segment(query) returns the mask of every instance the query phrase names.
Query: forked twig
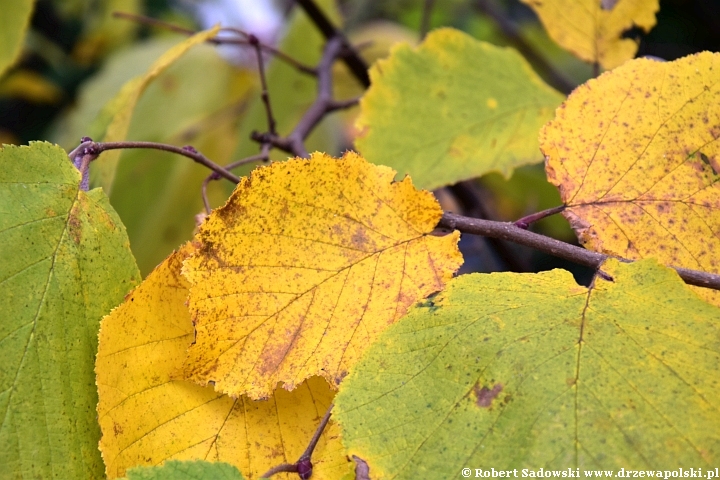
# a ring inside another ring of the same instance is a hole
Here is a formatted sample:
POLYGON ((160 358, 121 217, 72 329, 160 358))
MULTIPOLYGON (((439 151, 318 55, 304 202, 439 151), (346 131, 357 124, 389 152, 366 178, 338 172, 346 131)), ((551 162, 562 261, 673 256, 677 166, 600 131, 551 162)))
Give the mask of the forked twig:
POLYGON ((282 464, 272 468, 263 474, 261 478, 268 478, 276 473, 285 472, 296 472, 300 476, 301 480, 308 480, 312 475, 312 467, 311 456, 321 436, 329 421, 334 405, 331 404, 319 424, 305 451, 294 464, 282 464))

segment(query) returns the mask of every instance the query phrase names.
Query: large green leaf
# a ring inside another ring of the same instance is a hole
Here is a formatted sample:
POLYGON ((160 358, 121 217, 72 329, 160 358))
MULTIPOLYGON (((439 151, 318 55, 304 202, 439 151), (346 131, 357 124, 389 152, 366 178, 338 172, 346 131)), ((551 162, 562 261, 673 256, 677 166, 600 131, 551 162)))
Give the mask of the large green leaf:
POLYGON ((350 452, 368 461, 373 479, 460 478, 462 467, 491 469, 533 468, 674 469, 681 467, 715 467, 720 460, 720 381, 720 309, 704 302, 669 269, 649 260, 624 265, 611 260, 602 267, 613 281, 597 279, 591 289, 576 285, 568 272, 557 270, 536 274, 475 274, 458 277, 437 297, 417 307, 383 334, 340 387, 334 415, 343 428, 344 441, 350 452))
POLYGON ((515 167, 542 160, 536 136, 542 125, 550 119, 563 97, 545 84, 517 52, 478 41, 461 32, 450 29, 440 29, 432 32, 420 46, 414 49, 407 45, 399 45, 392 52, 390 58, 377 62, 370 72, 372 85, 361 102, 361 114, 357 123, 360 135, 355 145, 368 161, 393 167, 401 174, 411 174, 414 183, 421 188, 432 189, 495 171, 508 176, 515 167))
POLYGON ((2 0, 0 3, 0 8, 3 12, 0 16, 0 76, 16 61, 21 51, 26 32, 28 28, 34 4, 34 0, 2 0))
POLYGON ((94 368, 99 322, 140 279, 124 227, 101 190, 79 191, 80 175, 61 148, 47 143, 35 143, 28 147, 7 146, 0 151, 0 263, 0 301, 2 316, 0 327, 0 461, 3 475, 13 478, 101 478, 104 470, 97 446, 100 436, 95 409, 97 402, 94 368))
POLYGON ((150 467, 138 467, 129 470, 126 480, 243 480, 244 478, 236 467, 227 463, 219 462, 211 462, 199 461, 169 461, 160 466, 150 467))

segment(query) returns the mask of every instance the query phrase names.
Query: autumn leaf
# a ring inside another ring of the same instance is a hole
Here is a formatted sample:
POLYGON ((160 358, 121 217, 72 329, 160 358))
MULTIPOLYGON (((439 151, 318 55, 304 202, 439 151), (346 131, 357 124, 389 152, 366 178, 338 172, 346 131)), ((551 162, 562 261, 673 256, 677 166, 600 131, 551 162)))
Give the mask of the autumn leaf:
POLYGON ((429 236, 443 213, 430 192, 415 190, 409 178, 393 184, 394 170, 372 165, 352 152, 338 160, 316 152, 310 160, 294 159, 257 170, 241 181, 228 203, 208 217, 197 235, 198 250, 185 263, 183 273, 191 282, 189 307, 196 329, 196 342, 190 347, 186 366, 188 378, 203 385, 213 382, 216 389, 234 396, 245 394, 254 399, 270 396, 279 381, 289 390, 310 376, 321 375, 335 386, 380 332, 403 315, 412 303, 441 289, 461 263, 456 233, 443 237, 429 236))
POLYGON ((563 47, 587 62, 598 63, 605 69, 612 69, 633 58, 637 52, 638 44, 636 40, 624 38, 624 34, 634 28, 638 28, 647 33, 656 23, 655 14, 659 9, 659 0, 521 0, 535 10, 551 38, 563 47))
POLYGON ((418 187, 432 189, 495 171, 508 176, 515 167, 540 161, 536 134, 562 100, 562 96, 544 83, 516 51, 477 41, 461 32, 448 28, 432 31, 417 49, 403 43, 394 47, 388 59, 378 61, 370 70, 372 85, 361 101, 361 113, 357 123, 359 137, 356 141, 357 148, 370 162, 390 166, 402 174, 410 174, 418 187))
MULTIPOLYGON (((720 273, 720 194, 720 111, 716 107, 720 92, 720 54, 702 53, 671 62, 658 62, 642 59, 635 60, 578 88, 557 112, 556 118, 543 129, 540 136, 541 147, 547 159, 546 166, 549 180, 560 188, 562 201, 569 207, 564 213, 585 246, 593 250, 634 259, 654 257, 664 264, 720 273)), ((720 293, 698 288, 699 295, 720 306, 720 293)))
POLYGON ((6 146, 0 150, 0 255, 0 286, 2 361, 0 365, 0 463, 4 478, 100 478, 104 469, 96 447, 100 435, 94 410, 98 399, 94 385, 93 362, 97 347, 97 334, 100 318, 122 300, 124 296, 140 279, 124 227, 101 190, 83 191, 79 189, 81 176, 62 149, 47 143, 36 142, 24 147, 6 146))
POLYGON ((161 466, 151 467, 138 467, 131 469, 128 473, 126 480, 243 480, 244 478, 240 472, 233 466, 229 464, 220 462, 190 461, 169 461, 161 466))
MULTIPOLYGON (((189 284, 180 274, 183 259, 191 253, 192 246, 188 244, 172 255, 147 277, 145 281, 127 297, 127 301, 102 320, 96 369, 99 395, 98 418, 103 434, 100 444, 108 478, 123 477, 128 468, 139 465, 153 466, 170 459, 223 461, 236 466, 250 479, 256 479, 271 467, 296 461, 303 452, 335 394, 322 378, 311 378, 291 393, 279 388, 269 401, 252 401, 244 397, 236 399, 215 392, 212 387, 202 387, 181 378, 186 351, 194 337, 193 326, 186 305, 189 284)), ((313 479, 333 480, 341 477, 351 468, 344 454, 337 426, 331 422, 326 428, 313 457, 313 479)), ((291 479, 291 475, 283 474, 279 478, 291 479)))
POLYGON ((594 288, 578 286, 569 272, 558 270, 536 274, 470 274, 453 279, 443 293, 418 307, 384 333, 341 386, 334 412, 350 453, 367 460, 374 479, 460 478, 462 467, 506 469, 523 468, 558 470, 570 467, 605 469, 666 469, 711 467, 720 461, 720 440, 716 427, 720 421, 720 383, 716 382, 720 361, 720 310, 700 300, 673 271, 649 259, 626 265, 610 259, 602 268, 613 280, 595 279, 594 288))
MULTIPOLYGON (((126 138, 135 106, 149 84, 191 48, 215 36, 219 30, 219 26, 196 34, 173 47, 156 60, 145 74, 134 78, 125 83, 115 97, 102 109, 92 129, 104 131, 103 141, 107 142, 122 141, 126 138)), ((116 170, 121 154, 121 150, 111 150, 103 155, 103 161, 95 164, 92 170, 92 183, 102 187, 107 195, 111 195, 116 170)))
POLYGON ((34 0, 15 0, 2 3, 3 12, 0 16, 0 46, 0 76, 2 76, 8 68, 13 65, 20 55, 33 10, 34 0))

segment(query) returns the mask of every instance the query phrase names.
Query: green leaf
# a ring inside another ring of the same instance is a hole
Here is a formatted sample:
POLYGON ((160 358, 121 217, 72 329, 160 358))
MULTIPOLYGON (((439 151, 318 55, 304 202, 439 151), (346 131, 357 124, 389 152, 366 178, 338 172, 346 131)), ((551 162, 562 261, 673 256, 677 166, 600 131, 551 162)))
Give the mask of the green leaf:
POLYGON ((163 465, 152 467, 138 467, 130 469, 126 478, 128 480, 242 480, 245 478, 236 467, 227 463, 220 462, 194 461, 173 461, 166 461, 163 465))
MULTIPOLYGON (((77 146, 82 136, 89 136, 96 140, 102 138, 113 113, 106 110, 101 119, 94 120, 103 110, 105 105, 112 100, 126 82, 137 76, 142 76, 161 55, 178 43, 178 36, 151 38, 128 47, 109 56, 100 70, 81 85, 74 105, 53 123, 50 139, 69 151, 77 146)), ((142 103, 144 96, 138 101, 142 103)))
POLYGON ((458 277, 437 297, 418 306, 381 336, 340 387, 333 417, 340 422, 348 452, 367 460, 374 479, 461 478, 461 468, 539 468, 668 469, 715 466, 720 460, 720 384, 717 373, 720 368, 720 310, 700 300, 671 270, 649 259, 626 265, 611 259, 602 268, 614 281, 597 278, 591 290, 575 284, 569 272, 558 270, 536 274, 475 274, 458 277))
POLYGON ((536 132, 550 119, 563 97, 545 84, 517 52, 478 41, 461 32, 451 29, 440 29, 431 32, 423 43, 414 49, 407 45, 398 45, 387 60, 378 61, 370 72, 372 85, 361 101, 361 114, 356 125, 361 135, 356 142, 357 148, 369 161, 393 167, 400 175, 409 174, 420 188, 432 189, 497 170, 508 177, 515 167, 541 161, 536 132))
MULTIPOLYGON (((315 78, 299 71, 281 60, 273 59, 267 69, 267 80, 271 103, 278 133, 286 136, 317 97, 317 82, 315 78)), ((315 66, 321 57, 325 39, 301 8, 296 8, 285 35, 279 46, 280 50, 306 65, 315 66)), ((259 145, 249 138, 253 131, 267 132, 268 127, 265 109, 258 92, 250 105, 239 129, 239 144, 234 153, 235 160, 259 153, 259 145)), ((331 127, 332 118, 322 122, 306 142, 308 151, 332 152, 337 150, 337 143, 333 138, 331 127)), ((317 0, 317 4, 339 28, 341 17, 334 0, 317 0)), ((275 150, 271 155, 272 160, 286 160, 289 154, 275 150)), ((239 171, 249 172, 252 166, 239 171)), ((227 191, 233 191, 229 186, 227 191)))
MULTIPOLYGON (((176 45, 156 60, 150 68, 144 75, 136 77, 125 83, 119 92, 102 110, 97 120, 97 124, 92 130, 104 131, 103 141, 108 142, 122 141, 126 139, 135 106, 148 85, 164 71, 187 52, 191 48, 215 36, 219 27, 198 33, 176 45)), ((101 161, 95 163, 92 172, 92 183, 103 188, 107 195, 111 194, 116 171, 121 154, 121 150, 113 150, 104 154, 101 161)))
POLYGON ((16 61, 21 52, 26 31, 27 31, 32 14, 34 4, 34 0, 5 0, 0 3, 0 8, 3 12, 0 16, 0 77, 16 61))
MULTIPOLYGON (((232 160, 231 153, 236 144, 237 107, 246 100, 254 81, 249 74, 230 65, 210 45, 199 45, 170 67, 149 86, 137 105, 127 138, 181 145, 190 144, 217 163, 224 164, 232 160)), ((195 215, 203 210, 201 191, 203 180, 212 172, 205 167, 178 155, 149 150, 129 150, 123 152, 116 173, 111 201, 127 228, 132 249, 142 273, 146 275, 174 249, 184 241, 190 239, 195 225, 195 215)), ((225 202, 224 184, 234 185, 224 179, 209 186, 209 197, 217 203, 225 202)), ((103 156, 97 162, 105 161, 103 156)))
POLYGON ((4 473, 14 478, 100 478, 105 470, 97 447, 100 435, 95 409, 97 402, 94 368, 99 322, 140 279, 130 248, 124 227, 101 190, 79 191, 80 175, 61 148, 47 143, 34 143, 28 147, 7 146, 0 151, 0 262, 0 295, 3 321, 0 327, 0 346, 3 360, 0 364, 0 464, 4 473))

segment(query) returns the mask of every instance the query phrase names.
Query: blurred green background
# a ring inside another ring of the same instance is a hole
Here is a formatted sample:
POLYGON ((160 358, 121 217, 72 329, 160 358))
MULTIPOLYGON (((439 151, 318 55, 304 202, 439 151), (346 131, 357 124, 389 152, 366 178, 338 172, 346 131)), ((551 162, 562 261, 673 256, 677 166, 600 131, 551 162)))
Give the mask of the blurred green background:
MULTIPOLYGON (((70 151, 92 130, 93 121, 126 81, 145 72, 155 59, 184 37, 168 30, 112 17, 113 10, 141 14, 197 31, 219 21, 256 34, 306 64, 314 65, 321 55, 322 37, 293 1, 269 0, 38 0, 35 5, 19 61, 0 78, 0 143, 24 144, 33 140, 52 140, 70 151)), ((180 146, 190 144, 220 165, 258 153, 258 145, 249 139, 250 132, 266 130, 266 119, 259 98, 256 59, 242 47, 202 45, 190 51, 148 86, 135 109, 127 139, 165 142, 180 146)), ((486 42, 518 48, 548 84, 565 93, 592 76, 592 68, 551 42, 533 12, 517 0, 401 0, 390 2, 367 0, 319 0, 319 4, 336 24, 344 29, 369 63, 385 56, 395 42, 417 43, 423 22, 430 28, 450 25, 486 42)), ((154 151, 124 151, 110 199, 128 229, 132 249, 145 276, 168 254, 193 235, 196 214, 204 211, 199 190, 209 171, 184 158, 154 151)), ((546 182, 542 165, 519 168, 510 180, 494 174, 435 192, 445 210, 497 220, 512 220, 561 203, 555 188, 546 182)), ((720 3, 698 0, 662 0, 656 26, 647 36, 630 30, 627 35, 640 40, 639 56, 650 55, 670 60, 704 50, 717 51, 720 47, 720 3)), ((467 262, 462 271, 536 271, 559 267, 571 269, 581 283, 588 280, 588 271, 521 247, 466 235, 460 243, 467 262)), ((315 79, 275 59, 268 59, 269 90, 280 133, 287 134, 315 97, 315 79)), ((337 155, 352 147, 357 108, 328 116, 307 141, 308 148, 337 155)), ((336 95, 342 99, 361 95, 363 89, 343 66, 335 65, 336 95)), ((563 218, 558 215, 532 226, 537 231, 571 242, 576 240, 563 218)), ((213 206, 221 205, 234 188, 228 181, 210 183, 209 197, 213 206)), ((288 156, 275 150, 271 157, 278 161, 288 156)), ((236 171, 239 175, 248 173, 247 167, 236 171)))

